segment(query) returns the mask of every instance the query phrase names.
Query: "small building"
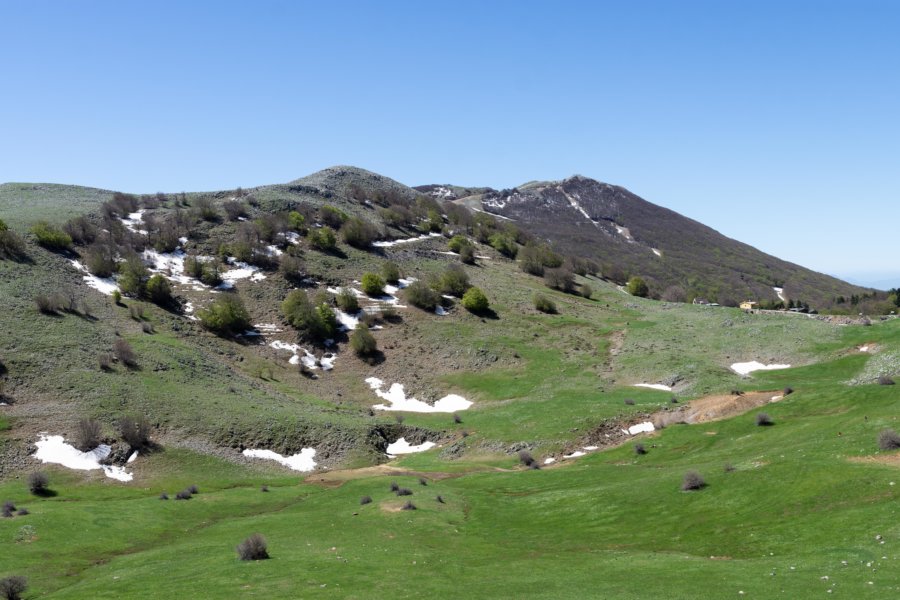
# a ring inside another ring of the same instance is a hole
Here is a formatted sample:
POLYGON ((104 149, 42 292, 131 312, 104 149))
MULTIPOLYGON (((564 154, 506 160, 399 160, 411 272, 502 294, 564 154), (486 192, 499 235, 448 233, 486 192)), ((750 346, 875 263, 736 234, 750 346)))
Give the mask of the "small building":
POLYGON ((739 304, 741 310, 754 310, 758 308, 758 303, 754 301, 744 301, 739 304))

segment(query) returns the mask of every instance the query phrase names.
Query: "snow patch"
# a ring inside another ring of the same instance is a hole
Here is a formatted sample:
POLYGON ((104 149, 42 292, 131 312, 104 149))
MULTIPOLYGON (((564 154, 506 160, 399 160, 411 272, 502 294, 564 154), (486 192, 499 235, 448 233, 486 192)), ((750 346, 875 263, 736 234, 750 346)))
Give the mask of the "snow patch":
POLYGON ((661 251, 655 248, 651 248, 652 251, 656 256, 661 257, 662 257, 662 255, 661 251))
MULTIPOLYGON (((42 432, 39 441, 35 443, 37 450, 33 456, 44 463, 59 464, 67 468, 75 470, 102 470, 107 477, 124 482, 133 480, 133 474, 129 473, 122 467, 107 465, 101 465, 100 461, 105 459, 111 454, 111 447, 103 444, 88 452, 83 452, 66 443, 61 435, 52 436, 42 432)), ((130 457, 128 463, 133 461, 130 457)))
POLYGON ((411 445, 402 437, 393 443, 388 445, 386 449, 386 454, 389 456, 393 456, 401 454, 407 454, 427 451, 436 445, 434 442, 426 441, 418 445, 411 445))
POLYGON ((773 287, 772 289, 774 290, 779 299, 783 302, 787 302, 787 300, 784 295, 783 292, 783 288, 779 287, 773 287))
POLYGON ((749 362, 737 363, 732 364, 730 368, 737 373, 741 375, 746 375, 752 372, 762 370, 773 370, 786 369, 792 366, 788 364, 776 364, 766 365, 756 361, 749 362))
POLYGON ((408 398, 405 393, 403 384, 397 383, 392 384, 388 391, 382 391, 383 381, 373 376, 365 380, 378 397, 388 401, 390 405, 378 404, 372 407, 377 410, 392 410, 425 413, 451 413, 468 409, 473 403, 458 395, 452 394, 445 396, 437 401, 432 405, 413 398, 408 398))
POLYGON ((556 459, 552 457, 547 457, 543 462, 544 465, 548 465, 553 463, 556 462, 556 459))
POLYGON ((661 384, 656 384, 640 383, 638 384, 634 384, 633 387, 641 387, 646 388, 663 391, 671 391, 672 389, 671 387, 661 384))
POLYGON ((615 223, 615 228, 618 234, 623 236, 629 241, 634 241, 632 236, 628 228, 620 226, 615 223))
POLYGON ((71 264, 78 270, 84 273, 83 279, 88 286, 101 292, 106 295, 112 295, 114 291, 118 290, 117 284, 113 278, 100 278, 90 273, 86 266, 82 265, 78 260, 70 260, 71 264))
POLYGON ((286 457, 271 450, 261 449, 247 449, 243 450, 242 454, 248 457, 275 461, 295 471, 306 472, 312 471, 316 468, 317 464, 314 460, 316 450, 312 448, 303 448, 299 453, 286 457))
POLYGON ((423 241, 432 238, 441 236, 441 234, 432 232, 433 233, 425 234, 420 236, 389 241, 377 241, 373 243, 373 247, 381 248, 392 247, 402 244, 423 241))
POLYGON ((435 309, 435 313, 440 316, 445 316, 449 313, 442 307, 443 306, 437 305, 435 309))
POLYGON ((575 451, 570 454, 564 455, 563 458, 565 459, 569 459, 581 457, 586 455, 586 453, 582 451, 575 451))
POLYGON ((643 422, 632 426, 628 428, 627 432, 631 435, 635 435, 639 433, 651 432, 655 430, 655 428, 652 422, 643 422))
POLYGON ((863 353, 869 352, 869 346, 862 346, 857 349, 861 352, 865 352, 863 353))
MULTIPOLYGON (((268 345, 277 350, 286 350, 292 352, 293 356, 289 360, 289 364, 302 364, 308 368, 313 369, 317 368, 317 361, 314 355, 304 348, 297 344, 291 344, 279 340, 275 340, 268 345)), ((323 370, 330 370, 333 366, 334 357, 330 359, 330 367, 326 369, 323 364, 323 370)))
POLYGON ((148 231, 140 229, 140 226, 143 222, 143 215, 146 211, 142 209, 130 214, 125 218, 120 219, 125 228, 132 232, 144 235, 148 235, 148 231))
POLYGON ((220 273, 223 283, 219 285, 219 289, 230 289, 234 287, 234 282, 243 279, 248 279, 251 281, 260 281, 266 279, 266 275, 261 272, 259 268, 248 264, 244 262, 237 261, 232 257, 228 257, 227 262, 236 268, 220 273))

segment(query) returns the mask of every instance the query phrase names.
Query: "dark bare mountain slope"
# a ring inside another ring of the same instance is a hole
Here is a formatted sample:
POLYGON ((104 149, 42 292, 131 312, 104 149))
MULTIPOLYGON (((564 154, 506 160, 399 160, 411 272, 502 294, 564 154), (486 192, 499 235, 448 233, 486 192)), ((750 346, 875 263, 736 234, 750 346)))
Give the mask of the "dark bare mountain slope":
POLYGON ((640 275, 648 281, 652 295, 691 300, 694 296, 731 304, 747 299, 779 301, 777 287, 784 298, 802 301, 816 307, 828 306, 835 297, 865 293, 865 289, 766 254, 748 245, 729 238, 698 222, 644 200, 624 188, 577 175, 559 182, 532 182, 515 189, 502 191, 475 189, 475 194, 465 195, 467 189, 451 186, 420 186, 417 190, 513 220, 521 227, 550 242, 561 251, 595 259, 602 265, 605 275, 621 282, 629 275, 640 275))

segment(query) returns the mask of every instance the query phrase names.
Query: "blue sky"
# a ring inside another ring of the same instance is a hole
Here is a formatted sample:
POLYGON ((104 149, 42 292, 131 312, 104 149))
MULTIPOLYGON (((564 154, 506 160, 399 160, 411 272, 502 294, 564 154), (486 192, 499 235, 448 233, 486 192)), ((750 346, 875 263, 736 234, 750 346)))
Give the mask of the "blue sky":
POLYGON ((510 187, 534 179, 558 179, 577 173, 620 185, 770 253, 822 271, 870 281, 900 279, 896 234, 900 211, 900 3, 884 1, 826 2, 483 2, 53 2, 0 0, 0 69, 0 180, 74 183, 137 192, 226 189, 287 181, 335 164, 354 164, 411 184, 448 183, 510 187))

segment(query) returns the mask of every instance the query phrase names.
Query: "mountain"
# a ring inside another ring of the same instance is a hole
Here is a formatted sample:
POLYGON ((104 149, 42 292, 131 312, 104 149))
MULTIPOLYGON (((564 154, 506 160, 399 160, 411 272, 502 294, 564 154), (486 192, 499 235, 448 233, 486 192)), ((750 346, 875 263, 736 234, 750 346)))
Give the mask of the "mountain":
POLYGON ((839 296, 859 295, 871 291, 766 254, 744 243, 731 239, 696 221, 642 199, 624 188, 577 175, 561 181, 528 183, 510 190, 478 189, 431 185, 416 187, 421 192, 508 219, 529 232, 550 242, 559 251, 598 260, 605 274, 622 283, 630 275, 641 275, 649 284, 652 296, 690 301, 697 296, 732 305, 743 300, 779 300, 778 287, 785 298, 803 301, 821 308, 839 296))

